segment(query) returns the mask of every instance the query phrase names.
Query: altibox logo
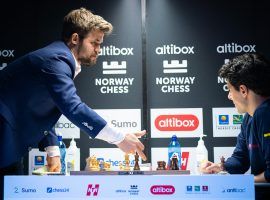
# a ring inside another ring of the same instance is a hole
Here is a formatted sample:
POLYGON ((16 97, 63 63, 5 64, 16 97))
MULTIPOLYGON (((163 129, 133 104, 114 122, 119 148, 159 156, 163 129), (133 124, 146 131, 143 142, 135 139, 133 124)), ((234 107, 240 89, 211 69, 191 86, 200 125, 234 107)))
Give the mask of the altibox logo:
POLYGON ((108 46, 105 46, 100 49, 100 51, 99 55, 102 56, 110 56, 127 55, 134 55, 133 50, 135 48, 118 48, 112 45, 108 46))
POLYGON ((257 46, 255 45, 240 45, 236 43, 232 43, 228 44, 226 42, 226 44, 218 46, 217 48, 217 52, 220 53, 239 53, 243 52, 247 53, 248 52, 256 52, 255 47, 257 46))
POLYGON ((195 54, 194 50, 194 46, 182 46, 180 47, 173 44, 169 44, 171 45, 166 45, 160 46, 155 49, 156 54, 160 55, 173 54, 177 55, 180 54, 195 54))
POLYGON ((155 120, 155 125, 158 130, 163 131, 193 131, 197 129, 199 125, 199 121, 197 117, 194 115, 188 114, 184 114, 186 115, 162 115, 158 116, 155 120))
POLYGON ((88 186, 86 196, 92 196, 90 195, 97 196, 98 194, 99 188, 99 184, 94 184, 96 185, 92 184, 88 184, 88 186))
POLYGON ((14 57, 14 50, 4 49, 0 49, 0 57, 14 57))
POLYGON ((151 193, 155 195, 171 195, 175 193, 175 189, 174 186, 170 185, 153 185, 150 189, 151 193))

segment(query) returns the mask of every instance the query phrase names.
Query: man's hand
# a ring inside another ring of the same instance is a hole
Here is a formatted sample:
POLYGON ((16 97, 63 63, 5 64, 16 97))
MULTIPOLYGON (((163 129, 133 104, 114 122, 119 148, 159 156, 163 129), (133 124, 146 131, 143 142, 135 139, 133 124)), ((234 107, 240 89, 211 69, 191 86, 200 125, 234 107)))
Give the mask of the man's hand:
POLYGON ((125 139, 117 145, 120 149, 126 153, 136 154, 135 153, 137 152, 141 158, 145 161, 147 159, 144 153, 143 154, 144 146, 140 141, 138 138, 146 134, 146 131, 144 130, 133 134, 131 133, 129 133, 125 135, 125 139))
POLYGON ((262 172, 262 173, 255 176, 254 177, 254 181, 257 183, 266 183, 267 181, 265 178, 264 173, 266 172, 262 172))
POLYGON ((221 170, 221 168, 220 164, 214 163, 209 161, 205 161, 207 162, 202 163, 200 167, 200 171, 203 173, 208 174, 219 173, 221 170))
POLYGON ((47 167, 49 172, 60 172, 61 168, 60 156, 59 158, 59 156, 51 157, 49 157, 48 154, 46 159, 47 161, 47 167))

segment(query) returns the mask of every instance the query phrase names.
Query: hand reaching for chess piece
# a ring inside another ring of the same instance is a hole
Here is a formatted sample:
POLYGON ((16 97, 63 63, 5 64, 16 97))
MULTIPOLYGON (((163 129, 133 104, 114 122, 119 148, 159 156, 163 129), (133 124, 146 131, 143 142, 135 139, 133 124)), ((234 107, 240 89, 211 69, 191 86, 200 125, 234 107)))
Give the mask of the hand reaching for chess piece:
POLYGON ((215 163, 208 161, 205 162, 201 164, 200 168, 200 172, 204 173, 205 174, 216 174, 214 173, 226 174, 227 172, 226 173, 224 165, 225 161, 225 158, 223 156, 220 158, 221 162, 219 163, 215 163))

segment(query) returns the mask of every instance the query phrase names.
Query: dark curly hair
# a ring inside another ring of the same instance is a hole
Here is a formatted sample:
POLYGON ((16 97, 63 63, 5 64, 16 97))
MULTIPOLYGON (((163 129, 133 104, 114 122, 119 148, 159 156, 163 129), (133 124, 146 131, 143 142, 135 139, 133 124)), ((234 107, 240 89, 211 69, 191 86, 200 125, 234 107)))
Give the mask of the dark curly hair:
POLYGON ((263 55, 255 53, 247 53, 242 55, 241 55, 234 58, 227 63, 222 66, 219 71, 219 76, 224 78, 239 92, 239 85, 244 85, 251 90, 255 92, 255 93, 264 97, 270 97, 270 66, 269 62, 263 55))

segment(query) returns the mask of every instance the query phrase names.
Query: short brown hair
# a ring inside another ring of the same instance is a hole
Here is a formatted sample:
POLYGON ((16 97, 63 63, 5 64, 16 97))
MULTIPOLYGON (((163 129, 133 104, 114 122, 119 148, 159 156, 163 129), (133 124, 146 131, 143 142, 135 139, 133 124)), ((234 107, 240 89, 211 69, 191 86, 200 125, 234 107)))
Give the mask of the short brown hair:
POLYGON ((105 35, 107 35, 111 33, 113 29, 113 26, 108 22, 101 17, 101 16, 93 14, 92 12, 82 7, 82 8, 70 11, 64 18, 63 24, 62 35, 62 40, 66 42, 68 41, 73 33, 78 33, 78 34, 80 38, 84 38, 87 34, 93 30, 98 30, 102 31, 105 35))

